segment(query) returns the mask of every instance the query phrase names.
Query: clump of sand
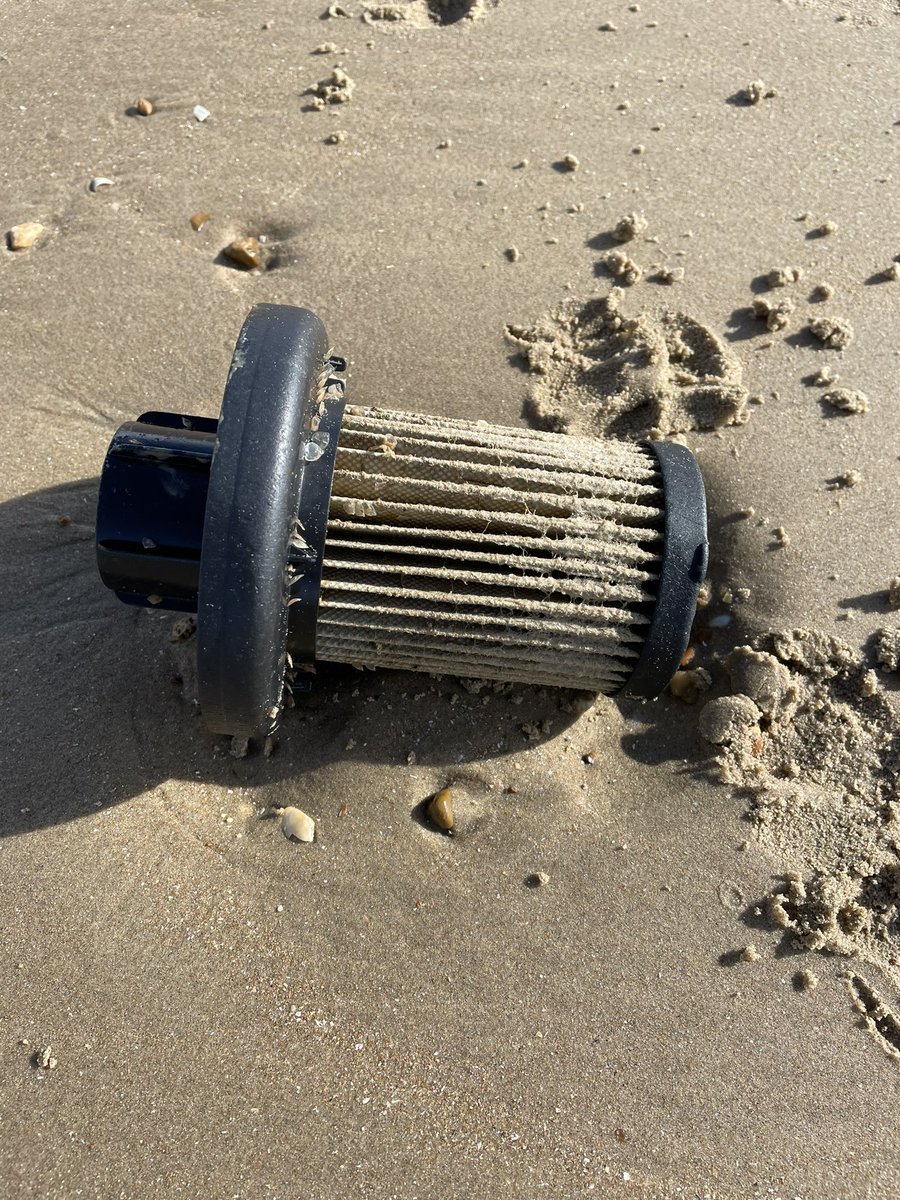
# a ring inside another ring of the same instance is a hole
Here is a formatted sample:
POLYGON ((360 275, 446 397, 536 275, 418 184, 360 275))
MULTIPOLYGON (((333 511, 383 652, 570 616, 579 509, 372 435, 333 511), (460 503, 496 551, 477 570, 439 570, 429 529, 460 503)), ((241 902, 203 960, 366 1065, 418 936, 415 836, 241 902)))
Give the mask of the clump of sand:
POLYGON ((534 378, 526 405, 528 417, 541 429, 583 435, 633 438, 669 436, 682 432, 743 423, 747 418, 747 392, 743 385, 741 362, 707 327, 682 312, 643 313, 631 319, 621 313, 622 290, 614 287, 607 296, 566 303, 533 326, 506 325, 507 338, 520 348, 534 378))
POLYGON ((726 661, 733 693, 709 701, 700 715, 700 734, 717 747, 716 757, 722 780, 741 789, 760 842, 790 868, 788 873, 755 910, 784 933, 794 948, 868 959, 900 984, 900 727, 865 658, 841 640, 806 628, 767 635, 757 647, 739 646, 726 661))

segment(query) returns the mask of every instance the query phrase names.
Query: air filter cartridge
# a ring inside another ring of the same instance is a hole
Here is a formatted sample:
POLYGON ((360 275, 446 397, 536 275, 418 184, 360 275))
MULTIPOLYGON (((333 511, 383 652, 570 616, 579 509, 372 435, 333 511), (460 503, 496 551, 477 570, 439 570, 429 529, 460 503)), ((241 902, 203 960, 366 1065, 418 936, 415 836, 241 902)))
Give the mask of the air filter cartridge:
POLYGON ((691 452, 674 442, 633 445, 345 404, 345 362, 330 354, 322 322, 306 309, 262 304, 252 310, 237 341, 219 420, 151 412, 120 428, 112 440, 101 476, 97 523, 97 554, 101 578, 124 602, 197 613, 198 672, 202 715, 211 730, 245 737, 272 732, 281 714, 285 682, 327 661, 648 696, 662 691, 684 654, 708 555, 703 481, 691 452))

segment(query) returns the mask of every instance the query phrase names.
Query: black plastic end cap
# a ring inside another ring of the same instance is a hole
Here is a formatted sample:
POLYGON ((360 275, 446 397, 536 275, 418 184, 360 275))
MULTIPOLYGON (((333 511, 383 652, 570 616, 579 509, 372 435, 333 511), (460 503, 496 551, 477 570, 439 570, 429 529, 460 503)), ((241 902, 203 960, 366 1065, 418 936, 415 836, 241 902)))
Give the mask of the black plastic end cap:
POLYGON ((706 575, 709 553, 705 489, 701 472, 695 457, 687 448, 673 442, 651 442, 650 446, 657 458, 662 476, 665 508, 664 539, 657 596, 649 630, 639 659, 621 694, 638 698, 654 698, 662 692, 680 665, 689 641, 700 586, 706 575))
POLYGON ((290 306, 263 304, 253 307, 239 334, 226 386, 211 469, 204 524, 198 600, 198 677, 200 705, 205 725, 213 732, 245 737, 264 736, 274 731, 281 713, 287 655, 290 542, 296 536, 304 452, 317 427, 318 391, 328 351, 326 328, 311 311, 290 306))

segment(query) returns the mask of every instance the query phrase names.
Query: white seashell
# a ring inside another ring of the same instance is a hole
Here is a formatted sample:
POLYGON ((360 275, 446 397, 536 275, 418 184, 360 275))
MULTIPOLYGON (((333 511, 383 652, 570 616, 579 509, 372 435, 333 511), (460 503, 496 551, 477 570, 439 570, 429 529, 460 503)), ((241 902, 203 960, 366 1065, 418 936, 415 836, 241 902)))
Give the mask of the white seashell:
POLYGON ((303 842, 312 843, 315 838, 315 820, 297 807, 290 806, 284 809, 282 816, 281 829, 286 837, 303 842))
POLYGON ((211 114, 210 111, 203 106, 198 104, 192 109, 192 114, 198 122, 203 122, 207 120, 211 114))

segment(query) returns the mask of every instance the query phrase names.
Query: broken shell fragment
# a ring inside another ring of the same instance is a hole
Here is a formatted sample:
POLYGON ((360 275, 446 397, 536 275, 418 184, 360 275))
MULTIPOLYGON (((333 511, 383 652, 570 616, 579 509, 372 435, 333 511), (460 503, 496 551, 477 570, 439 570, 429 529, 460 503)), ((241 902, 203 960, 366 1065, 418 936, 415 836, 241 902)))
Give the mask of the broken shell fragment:
POLYGON ((292 805, 283 809, 281 827, 283 833, 287 838, 312 844, 315 838, 315 820, 302 810, 292 805))
POLYGON ((261 245, 258 239, 252 236, 237 239, 224 248, 224 254, 234 262, 248 269, 260 268, 263 262, 261 245))

